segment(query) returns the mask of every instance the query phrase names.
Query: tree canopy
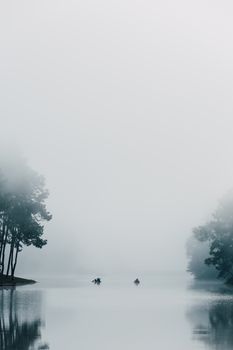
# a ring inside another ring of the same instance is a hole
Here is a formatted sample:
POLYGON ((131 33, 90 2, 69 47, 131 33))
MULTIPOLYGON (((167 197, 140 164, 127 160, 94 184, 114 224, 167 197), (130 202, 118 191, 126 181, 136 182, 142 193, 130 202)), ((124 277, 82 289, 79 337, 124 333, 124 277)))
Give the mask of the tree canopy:
POLYGON ((206 242, 201 242, 196 238, 194 234, 192 234, 192 236, 188 239, 186 247, 188 259, 188 272, 190 272, 196 279, 203 280, 207 280, 216 279, 218 274, 217 271, 214 266, 206 265, 205 263, 205 259, 210 256, 209 255, 210 246, 208 241, 206 242))
POLYGON ((14 276, 18 258, 18 253, 22 251, 23 246, 33 246, 41 249, 48 241, 43 238, 44 230, 44 222, 51 220, 52 216, 47 210, 45 202, 48 196, 48 192, 45 186, 45 182, 44 178, 28 167, 25 161, 21 160, 20 164, 13 174, 3 167, 0 166, 0 275, 4 274, 14 276))
POLYGON ((209 252, 205 259, 205 264, 212 266, 218 271, 218 277, 223 279, 229 283, 233 283, 233 190, 224 196, 221 200, 217 209, 213 215, 211 220, 204 225, 197 227, 193 230, 194 235, 198 241, 204 243, 208 243, 209 248, 209 252))

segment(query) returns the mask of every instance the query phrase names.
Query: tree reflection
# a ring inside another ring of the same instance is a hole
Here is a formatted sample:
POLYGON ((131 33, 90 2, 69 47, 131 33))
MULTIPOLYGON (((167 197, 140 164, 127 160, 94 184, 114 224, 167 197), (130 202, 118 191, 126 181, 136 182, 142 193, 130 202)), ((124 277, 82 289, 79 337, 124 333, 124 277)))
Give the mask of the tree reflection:
POLYGON ((212 349, 228 350, 233 348, 233 301, 230 297, 220 301, 214 301, 207 305, 202 305, 194 306, 187 314, 188 319, 190 320, 193 326, 193 331, 194 339, 201 341, 207 346, 212 349))
POLYGON ((1 311, 0 318, 0 350, 36 350, 49 349, 48 345, 44 343, 41 343, 41 331, 42 323, 39 311, 38 304, 40 305, 40 298, 36 295, 32 295, 31 298, 27 294, 23 293, 17 294, 17 291, 13 288, 7 289, 9 290, 0 289, 0 307, 1 311))

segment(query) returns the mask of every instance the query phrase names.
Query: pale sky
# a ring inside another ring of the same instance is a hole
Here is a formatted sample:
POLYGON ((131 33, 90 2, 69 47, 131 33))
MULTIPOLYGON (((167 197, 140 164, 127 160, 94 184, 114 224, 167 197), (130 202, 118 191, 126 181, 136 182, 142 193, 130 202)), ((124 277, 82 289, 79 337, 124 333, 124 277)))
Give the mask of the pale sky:
POLYGON ((9 0, 0 2, 0 110, 2 150, 7 155, 12 146, 20 150, 32 167, 46 177, 50 195, 48 206, 55 217, 45 230, 49 245, 41 251, 31 249, 20 257, 19 270, 30 272, 34 266, 41 274, 48 270, 64 273, 71 266, 70 272, 88 271, 92 272, 175 270, 186 270, 185 242, 193 227, 207 220, 222 195, 233 186, 233 105, 232 101, 233 83, 233 23, 232 19, 233 5, 231 1, 133 0, 65 0, 29 0, 13 1, 9 0))

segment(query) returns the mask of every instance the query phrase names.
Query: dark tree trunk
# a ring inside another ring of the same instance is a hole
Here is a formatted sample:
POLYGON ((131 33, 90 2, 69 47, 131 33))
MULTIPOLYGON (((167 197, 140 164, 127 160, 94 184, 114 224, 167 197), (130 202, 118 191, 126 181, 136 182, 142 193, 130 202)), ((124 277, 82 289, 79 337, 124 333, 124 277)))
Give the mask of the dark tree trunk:
POLYGON ((11 272, 11 277, 13 280, 14 276, 16 267, 18 258, 19 248, 19 244, 18 242, 16 249, 15 257, 14 262, 13 264, 13 254, 12 257, 11 272))
POLYGON ((8 235, 9 230, 7 226, 6 228, 5 237, 4 239, 2 251, 2 255, 0 263, 1 263, 1 272, 2 276, 4 274, 5 262, 5 253, 7 241, 8 235))
POLYGON ((5 228, 4 219, 2 219, 1 228, 1 234, 0 249, 0 263, 2 259, 1 260, 3 248, 4 242, 5 228))
POLYGON ((1 234, 0 251, 0 274, 3 274, 4 266, 5 248, 5 244, 4 244, 6 239, 7 233, 7 229, 6 225, 4 221, 4 219, 2 219, 2 227, 1 234))
POLYGON ((10 268, 12 264, 13 255, 14 245, 12 242, 9 255, 8 260, 7 272, 6 275, 9 276, 10 268))

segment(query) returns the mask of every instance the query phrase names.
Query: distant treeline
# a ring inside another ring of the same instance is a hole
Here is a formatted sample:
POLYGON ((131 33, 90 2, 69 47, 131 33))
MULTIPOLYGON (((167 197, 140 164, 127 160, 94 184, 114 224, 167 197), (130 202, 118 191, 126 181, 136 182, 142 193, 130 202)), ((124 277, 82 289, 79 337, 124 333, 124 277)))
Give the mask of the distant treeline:
POLYGON ((42 238, 44 231, 43 222, 51 220, 51 215, 46 208, 45 201, 48 196, 48 192, 45 188, 45 183, 44 178, 28 167, 25 161, 21 159, 17 163, 10 166, 0 165, 0 280, 5 276, 14 276, 19 254, 22 250, 24 246, 34 246, 41 249, 48 241, 42 238))
POLYGON ((187 252, 189 260, 188 267, 188 271, 198 279, 212 279, 221 278, 228 283, 233 284, 233 192, 231 191, 222 198, 217 209, 213 215, 210 221, 203 225, 193 229, 193 233, 187 243, 187 252))

